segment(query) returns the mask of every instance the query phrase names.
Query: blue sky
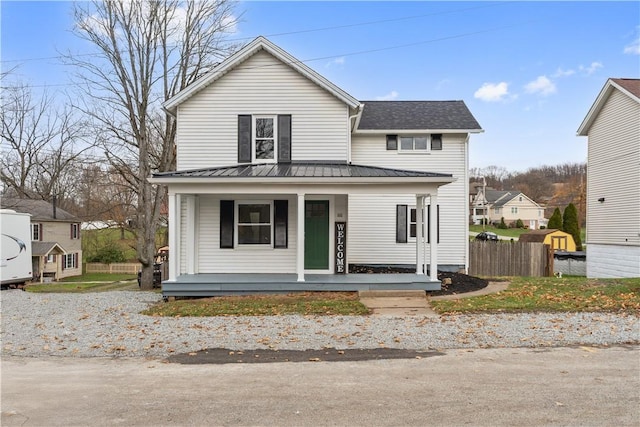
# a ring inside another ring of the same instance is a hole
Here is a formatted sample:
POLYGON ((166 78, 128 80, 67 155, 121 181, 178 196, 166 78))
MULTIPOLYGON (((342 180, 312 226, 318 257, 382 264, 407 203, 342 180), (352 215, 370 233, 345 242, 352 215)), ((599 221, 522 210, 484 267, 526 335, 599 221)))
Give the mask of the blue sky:
MULTIPOLYGON (((231 39, 247 42, 257 35, 264 35, 301 60, 310 60, 307 64, 360 100, 390 99, 401 100, 464 100, 485 131, 470 138, 470 167, 501 166, 511 171, 523 171, 530 167, 586 161, 586 138, 576 136, 576 131, 608 77, 640 78, 640 2, 456 2, 359 2, 283 2, 241 1, 236 9, 240 20, 231 39)), ((91 48, 73 36, 71 6, 69 2, 13 2, 4 0, 0 3, 2 71, 19 66, 12 76, 35 86, 51 85, 50 90, 64 90, 69 83, 71 70, 62 66, 55 57, 62 51, 89 53, 91 48)))

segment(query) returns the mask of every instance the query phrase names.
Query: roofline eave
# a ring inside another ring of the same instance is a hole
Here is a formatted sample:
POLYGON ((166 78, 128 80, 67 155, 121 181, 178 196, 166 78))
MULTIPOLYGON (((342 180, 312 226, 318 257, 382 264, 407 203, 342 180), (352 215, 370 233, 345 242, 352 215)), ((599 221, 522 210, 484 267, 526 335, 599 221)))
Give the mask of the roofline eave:
POLYGON ((356 129, 352 132, 355 134, 414 134, 418 133, 439 134, 455 134, 466 133, 477 134, 484 133, 484 129, 356 129))
POLYGON ((454 182, 458 179, 452 176, 439 176, 437 177, 358 177, 353 178, 349 177, 238 177, 232 178, 210 177, 151 177, 147 180, 152 184, 166 185, 177 184, 221 184, 254 185, 260 187, 267 185, 300 185, 304 186, 321 185, 337 185, 341 186, 375 184, 391 187, 398 186, 405 184, 436 184, 443 185, 454 182))

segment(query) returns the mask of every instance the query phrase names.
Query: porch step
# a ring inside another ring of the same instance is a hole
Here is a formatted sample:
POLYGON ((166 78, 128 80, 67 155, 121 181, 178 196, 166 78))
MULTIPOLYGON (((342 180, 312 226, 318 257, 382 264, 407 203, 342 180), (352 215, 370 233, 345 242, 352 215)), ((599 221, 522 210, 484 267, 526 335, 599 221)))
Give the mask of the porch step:
POLYGON ((422 298, 426 298, 426 292, 423 290, 361 290, 358 291, 360 299, 361 298, 392 297, 403 297, 422 298))
POLYGON ((429 304, 425 291, 413 290, 368 290, 364 291, 359 291, 359 296, 360 302, 372 310, 374 315, 398 316, 415 316, 438 317, 429 304))

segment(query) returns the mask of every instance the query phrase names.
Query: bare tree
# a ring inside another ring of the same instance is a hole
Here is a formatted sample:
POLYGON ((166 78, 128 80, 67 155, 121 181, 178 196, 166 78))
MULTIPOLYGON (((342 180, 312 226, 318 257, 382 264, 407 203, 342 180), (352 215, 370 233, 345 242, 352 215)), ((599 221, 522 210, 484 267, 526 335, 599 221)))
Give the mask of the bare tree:
POLYGON ((166 189, 153 187, 147 180, 153 172, 172 170, 175 162, 174 145, 176 129, 175 118, 161 110, 161 104, 211 69, 222 58, 226 57, 235 46, 225 42, 225 37, 235 24, 232 1, 226 0, 199 1, 168 0, 164 1, 94 1, 90 3, 74 3, 75 33, 96 47, 96 56, 89 57, 68 55, 68 63, 80 71, 77 76, 80 86, 91 101, 79 107, 94 120, 100 130, 109 162, 125 184, 135 191, 136 203, 135 231, 137 243, 137 256, 142 265, 141 287, 149 290, 152 286, 155 245, 161 205, 166 197, 166 189))
POLYGON ((62 107, 46 91, 39 97, 34 97, 31 89, 22 83, 4 88, 3 95, 0 136, 2 141, 3 153, 0 163, 1 167, 0 174, 5 193, 22 198, 34 198, 48 200, 55 196, 62 202, 66 199, 73 198, 76 166, 83 156, 92 146, 80 122, 69 109, 62 107))

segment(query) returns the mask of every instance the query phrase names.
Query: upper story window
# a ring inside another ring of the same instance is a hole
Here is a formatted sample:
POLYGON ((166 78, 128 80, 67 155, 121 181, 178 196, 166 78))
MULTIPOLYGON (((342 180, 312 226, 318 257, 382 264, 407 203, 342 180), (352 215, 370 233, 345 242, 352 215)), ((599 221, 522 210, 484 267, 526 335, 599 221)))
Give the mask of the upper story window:
POLYGON ((442 150, 442 134, 433 134, 429 135, 386 135, 386 150, 396 150, 407 153, 424 153, 436 150, 442 150))
POLYGON ((292 115, 238 115, 238 163, 291 163, 292 142, 291 139, 292 119, 292 115))
POLYGON ((80 224, 76 223, 74 223, 70 225, 71 229, 71 231, 70 235, 71 239, 79 239, 80 237, 80 224))
POLYGON ((511 207, 511 213, 513 214, 517 214, 518 212, 518 207, 511 207))
POLYGON ((275 116, 254 116, 253 127, 253 133, 254 137, 253 146, 253 159, 258 162, 269 161, 277 161, 276 157, 277 149, 276 145, 277 121, 275 116))
POLYGON ((424 136, 400 136, 400 151, 428 151, 429 144, 428 143, 428 137, 424 136))
POLYGON ((32 241, 40 241, 42 237, 42 229, 41 224, 31 224, 31 229, 32 241))

